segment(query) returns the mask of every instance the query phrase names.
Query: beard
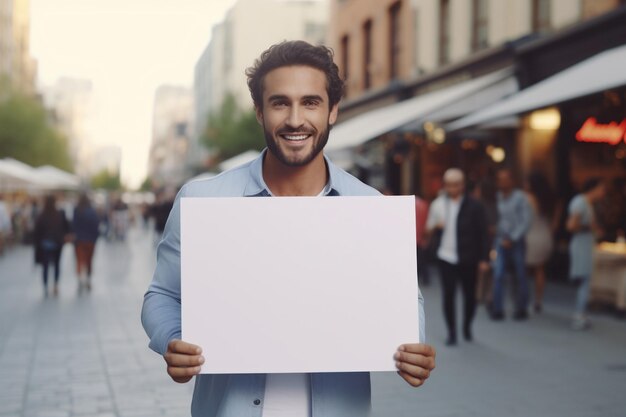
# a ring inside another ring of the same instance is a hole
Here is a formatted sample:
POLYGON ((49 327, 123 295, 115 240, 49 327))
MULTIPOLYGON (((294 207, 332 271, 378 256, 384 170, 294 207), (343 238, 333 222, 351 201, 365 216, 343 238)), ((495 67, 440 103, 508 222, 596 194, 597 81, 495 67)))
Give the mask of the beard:
POLYGON ((265 139, 268 150, 283 164, 290 167, 301 167, 306 165, 313 161, 322 150, 328 142, 331 125, 327 124, 326 128, 313 138, 313 145, 309 153, 301 157, 289 157, 281 148, 276 137, 281 134, 305 133, 314 136, 316 131, 313 128, 308 130, 283 128, 276 132, 276 135, 266 129, 265 123, 263 127, 265 139))

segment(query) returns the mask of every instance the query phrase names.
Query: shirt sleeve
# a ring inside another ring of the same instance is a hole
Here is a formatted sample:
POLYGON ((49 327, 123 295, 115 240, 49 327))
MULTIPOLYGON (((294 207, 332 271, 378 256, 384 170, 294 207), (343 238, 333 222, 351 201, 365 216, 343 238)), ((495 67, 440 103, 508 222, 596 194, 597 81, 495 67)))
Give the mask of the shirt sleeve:
POLYGON ((532 209, 525 194, 524 195, 521 191, 518 195, 517 211, 519 212, 519 220, 511 232, 510 236, 511 240, 516 242, 523 238, 527 232, 530 228, 532 220, 532 209))
POLYGON ((418 287, 418 295, 419 327, 419 339, 420 343, 426 343, 425 330, 425 320, 424 303, 424 299, 420 289, 418 287))
POLYGON ((184 192, 184 187, 177 196, 165 226, 162 239, 157 247, 157 263, 152 281, 145 295, 141 315, 142 324, 150 340, 149 347, 159 354, 165 354, 169 341, 181 338, 181 294, 180 245, 180 199, 184 192))
POLYGON ((430 232, 437 226, 437 224, 441 222, 440 216, 440 212, 441 200, 437 197, 432 203, 429 208, 428 213, 426 224, 426 230, 430 232))

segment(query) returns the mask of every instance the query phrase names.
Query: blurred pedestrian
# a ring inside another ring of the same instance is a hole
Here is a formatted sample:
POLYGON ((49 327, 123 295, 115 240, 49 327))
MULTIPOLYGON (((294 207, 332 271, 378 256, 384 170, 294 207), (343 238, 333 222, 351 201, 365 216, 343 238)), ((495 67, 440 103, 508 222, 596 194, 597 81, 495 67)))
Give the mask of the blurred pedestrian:
POLYGON ((525 184, 525 189, 530 206, 533 214, 531 224, 526 236, 526 265, 534 276, 534 311, 539 314, 542 310, 544 288, 545 284, 545 265, 551 254, 554 246, 553 232, 554 214, 555 208, 554 193, 547 180, 540 172, 534 172, 529 175, 525 184))
POLYGON ((415 200, 416 226, 417 261, 417 268, 419 284, 423 286, 427 286, 430 284, 430 280, 428 266, 428 257, 426 251, 427 246, 426 227, 426 223, 429 207, 428 202, 416 195, 415 200))
POLYGON ((485 211, 486 219, 488 246, 490 250, 489 259, 490 261, 488 270, 479 270, 477 284, 476 298, 478 303, 484 303, 490 310, 492 301, 493 273, 493 269, 490 262, 495 258, 493 249, 495 240, 498 218, 498 213, 496 195, 496 187, 494 181, 489 178, 485 178, 476 185, 471 195, 482 204, 485 211))
POLYGON ((8 207, 4 201, 4 197, 0 193, 0 255, 4 254, 5 245, 11 234, 12 230, 12 222, 8 207))
POLYGON ((113 231, 113 236, 115 240, 119 240, 123 241, 126 239, 126 235, 128 228, 130 224, 130 215, 128 205, 120 198, 118 198, 113 205, 111 215, 111 223, 113 231))
POLYGON ((575 196, 569 204, 566 228, 572 235, 569 246, 570 262, 570 278, 578 287, 574 314, 571 327, 576 330, 582 330, 588 328, 590 324, 586 314, 586 308, 589 295, 589 289, 593 265, 593 253, 595 241, 594 233, 599 235, 600 231, 596 219, 593 204, 604 198, 606 190, 605 185, 599 178, 590 178, 583 187, 582 193, 575 196))
POLYGON ((50 195, 45 198, 44 209, 37 219, 34 232, 35 254, 35 261, 43 266, 43 275, 44 295, 48 296, 48 269, 51 264, 54 269, 54 280, 53 295, 58 295, 58 284, 60 272, 60 260, 62 248, 69 233, 69 224, 63 211, 56 208, 56 200, 54 196, 50 195))
POLYGON ((443 176, 444 192, 433 201, 428 215, 427 228, 431 235, 440 235, 437 256, 443 290, 443 307, 448 333, 446 344, 450 346, 457 344, 456 312, 455 308, 456 288, 459 283, 463 293, 464 307, 463 334, 466 341, 473 340, 471 328, 476 306, 476 282, 479 268, 483 271, 488 269, 488 261, 489 251, 485 211, 480 203, 465 193, 464 173, 460 170, 453 168, 447 170, 443 176))
POLYGON ((76 269, 79 282, 79 290, 84 286, 91 291, 92 262, 95 246, 99 233, 99 229, 100 221, 97 213, 86 194, 81 194, 73 215, 72 226, 72 231, 74 235, 74 241, 76 261, 76 269))
POLYGON ((525 236, 532 220, 532 210, 524 192, 516 188, 511 171, 507 169, 503 169, 497 172, 497 186, 499 191, 497 195, 498 221, 495 244, 496 256, 494 271, 494 285, 491 318, 495 320, 502 320, 504 316, 504 281, 508 263, 512 263, 517 284, 515 310, 513 318, 517 320, 524 320, 528 318, 528 286, 525 268, 525 236))

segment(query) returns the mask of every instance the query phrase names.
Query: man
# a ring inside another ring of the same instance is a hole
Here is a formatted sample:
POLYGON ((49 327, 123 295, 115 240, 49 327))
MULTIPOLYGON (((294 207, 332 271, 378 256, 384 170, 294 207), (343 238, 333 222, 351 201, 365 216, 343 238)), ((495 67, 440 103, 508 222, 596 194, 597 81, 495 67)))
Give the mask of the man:
POLYGON ((422 286, 428 286, 430 282, 428 263, 427 250, 426 222, 429 210, 429 203, 415 194, 416 233, 417 261, 417 268, 419 283, 422 286))
POLYGON ((0 255, 4 253, 5 240, 9 238, 11 234, 12 228, 12 223, 10 214, 6 204, 3 202, 4 198, 2 194, 0 194, 0 255))
POLYGON ((464 308, 463 334, 466 341, 472 341, 471 325, 475 314, 476 304, 476 288, 478 269, 485 271, 488 267, 489 252, 486 220, 483 206, 477 201, 465 194, 465 183, 463 171, 452 167, 446 171, 443 177, 444 191, 431 205, 427 222, 427 229, 430 234, 437 233, 441 236, 437 253, 443 291, 443 307, 448 333, 447 346, 454 346, 457 342, 455 300, 457 283, 460 283, 463 292, 464 308))
POLYGON ((503 302, 504 296, 504 279, 508 262, 513 265, 517 282, 516 305, 513 317, 516 320, 525 320, 528 316, 527 310, 528 300, 528 286, 525 267, 525 236, 530 226, 532 218, 532 209, 523 191, 515 188, 511 170, 503 169, 497 172, 497 184, 499 191, 497 197, 498 221, 495 244, 496 250, 496 258, 494 270, 494 290, 491 316, 493 320, 504 320, 503 302))
MULTIPOLYGON (((237 416, 303 416, 320 417, 367 416, 370 408, 370 382, 368 373, 343 373, 280 375, 197 375, 204 360, 201 347, 181 341, 180 296, 180 197, 192 196, 231 197, 378 195, 376 191, 339 169, 325 158, 322 151, 328 139, 330 127, 337 120, 338 104, 343 92, 343 82, 340 78, 330 50, 324 47, 314 47, 301 40, 275 45, 265 51, 247 72, 248 82, 256 110, 257 118, 264 130, 267 149, 255 160, 211 179, 194 181, 184 186, 177 197, 158 248, 158 259, 153 281, 144 299, 142 322, 150 339, 150 347, 165 357, 168 374, 177 382, 186 382, 196 375, 192 409, 192 416, 222 417, 237 416)), ((394 355, 400 376, 413 386, 421 386, 434 366, 435 349, 425 344, 408 343, 400 347, 394 355)), ((420 339, 424 338, 424 323, 420 322, 420 339)), ((423 301, 420 294, 420 311, 423 318, 423 301)), ((250 340, 250 349, 254 349, 254 341, 250 340)))

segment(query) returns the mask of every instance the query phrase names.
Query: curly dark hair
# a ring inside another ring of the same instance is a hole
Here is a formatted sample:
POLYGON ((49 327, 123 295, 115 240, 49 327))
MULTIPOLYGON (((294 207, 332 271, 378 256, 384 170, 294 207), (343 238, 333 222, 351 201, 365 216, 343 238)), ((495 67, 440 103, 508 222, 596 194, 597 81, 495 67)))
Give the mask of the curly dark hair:
POLYGON ((322 45, 314 46, 304 41, 297 40, 295 41, 286 41, 273 45, 263 52, 255 61, 253 66, 246 69, 247 82, 255 107, 259 109, 263 109, 263 83, 265 75, 271 71, 281 67, 299 65, 308 66, 320 70, 325 73, 327 81, 327 91, 331 108, 339 102, 344 92, 344 82, 339 75, 338 67, 333 60, 334 55, 332 49, 322 45))

